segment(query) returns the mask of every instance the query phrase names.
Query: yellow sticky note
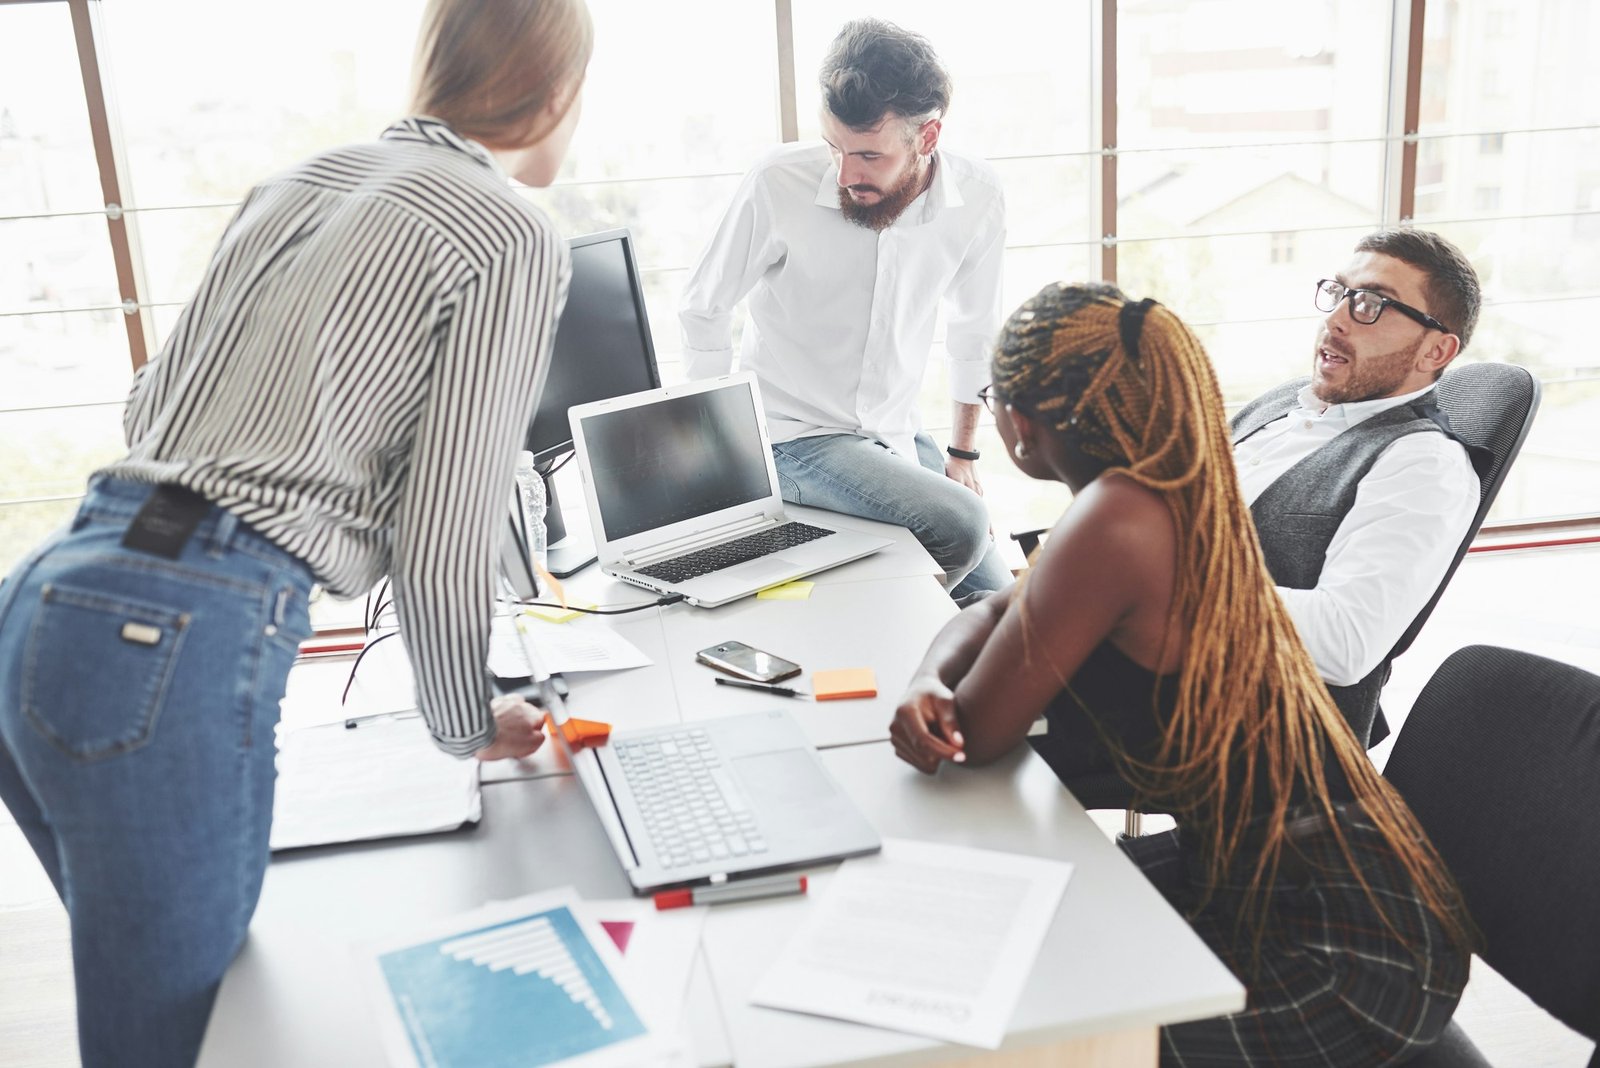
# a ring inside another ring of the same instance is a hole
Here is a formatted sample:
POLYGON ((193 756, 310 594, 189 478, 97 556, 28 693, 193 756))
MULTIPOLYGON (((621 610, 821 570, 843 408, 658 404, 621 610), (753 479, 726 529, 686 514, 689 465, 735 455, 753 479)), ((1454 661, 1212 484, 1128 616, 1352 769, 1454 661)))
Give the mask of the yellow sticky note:
POLYGON ((552 623, 563 623, 578 618, 582 613, 574 608, 592 608, 596 606, 591 602, 571 602, 575 607, 562 608, 554 607, 528 606, 522 610, 528 616, 552 623))
POLYGON ((816 582, 811 581, 798 580, 759 591, 755 597, 759 600, 779 600, 796 601, 809 599, 816 582))

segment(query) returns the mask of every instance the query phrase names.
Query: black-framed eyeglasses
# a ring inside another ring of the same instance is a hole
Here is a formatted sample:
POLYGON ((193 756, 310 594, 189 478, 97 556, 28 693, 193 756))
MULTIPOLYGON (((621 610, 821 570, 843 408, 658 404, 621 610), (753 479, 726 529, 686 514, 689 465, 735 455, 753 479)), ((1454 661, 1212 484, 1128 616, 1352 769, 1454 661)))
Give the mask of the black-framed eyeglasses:
POLYGON ((988 384, 978 390, 977 395, 979 399, 990 413, 994 415, 997 398, 994 392, 992 384, 988 384))
POLYGON ((1334 279, 1322 279, 1317 284, 1315 304, 1321 312, 1332 313, 1347 298, 1350 302, 1351 316, 1356 322, 1369 325, 1377 322, 1385 309, 1391 306, 1424 327, 1448 334, 1453 332, 1437 319, 1414 307, 1371 290, 1348 287, 1334 279))

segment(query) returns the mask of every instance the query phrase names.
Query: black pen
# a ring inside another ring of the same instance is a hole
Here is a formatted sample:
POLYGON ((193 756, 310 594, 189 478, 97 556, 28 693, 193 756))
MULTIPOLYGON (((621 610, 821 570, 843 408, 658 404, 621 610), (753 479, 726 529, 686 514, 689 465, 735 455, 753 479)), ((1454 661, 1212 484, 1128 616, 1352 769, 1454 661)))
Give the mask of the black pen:
POLYGON ((775 686, 761 683, 718 677, 714 679, 716 684, 754 690, 779 696, 793 698, 799 698, 810 697, 810 694, 785 687, 775 686))

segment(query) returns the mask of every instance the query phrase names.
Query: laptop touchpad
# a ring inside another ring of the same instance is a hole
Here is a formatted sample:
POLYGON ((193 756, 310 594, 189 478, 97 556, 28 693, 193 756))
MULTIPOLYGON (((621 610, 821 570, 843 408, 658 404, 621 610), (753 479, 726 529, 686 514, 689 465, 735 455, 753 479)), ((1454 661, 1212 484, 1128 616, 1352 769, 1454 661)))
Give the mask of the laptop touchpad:
POLYGON ((821 772, 808 752, 803 749, 784 749, 733 759, 732 763, 740 784, 756 811, 766 812, 804 805, 829 796, 834 792, 832 785, 821 772))
POLYGON ((851 804, 823 772, 806 749, 787 749, 732 759, 733 768, 764 833, 773 841, 775 848, 782 849, 784 845, 821 858, 840 847, 839 836, 852 834, 862 822, 851 804))
POLYGON ((721 574, 737 577, 741 581, 759 581, 768 576, 775 578, 792 574, 795 568, 794 564, 777 557, 773 557, 750 561, 729 569, 721 574))

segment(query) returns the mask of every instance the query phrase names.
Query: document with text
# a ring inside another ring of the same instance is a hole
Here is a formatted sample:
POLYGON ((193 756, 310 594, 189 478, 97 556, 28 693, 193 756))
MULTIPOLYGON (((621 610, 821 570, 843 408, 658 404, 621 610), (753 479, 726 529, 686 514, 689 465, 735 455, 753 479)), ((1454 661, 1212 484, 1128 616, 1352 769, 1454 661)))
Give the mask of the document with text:
POLYGON ((751 993, 752 1004, 825 1016, 992 1049, 998 1047, 1071 873, 1070 863, 1006 853, 886 838, 880 855, 847 860, 832 878, 802 927, 751 993))
MULTIPOLYGON (((587 618, 560 623, 530 619, 528 635, 539 654, 541 670, 551 673, 621 670, 652 664, 649 657, 599 619, 587 618)), ((532 674, 522 642, 511 619, 497 616, 493 621, 488 663, 491 672, 500 678, 521 678, 532 674)))
POLYGON ((271 850, 427 833, 453 829, 480 819, 482 810, 478 761, 457 759, 440 752, 418 715, 400 715, 358 720, 282 732, 279 737, 278 772, 270 837, 271 850))

